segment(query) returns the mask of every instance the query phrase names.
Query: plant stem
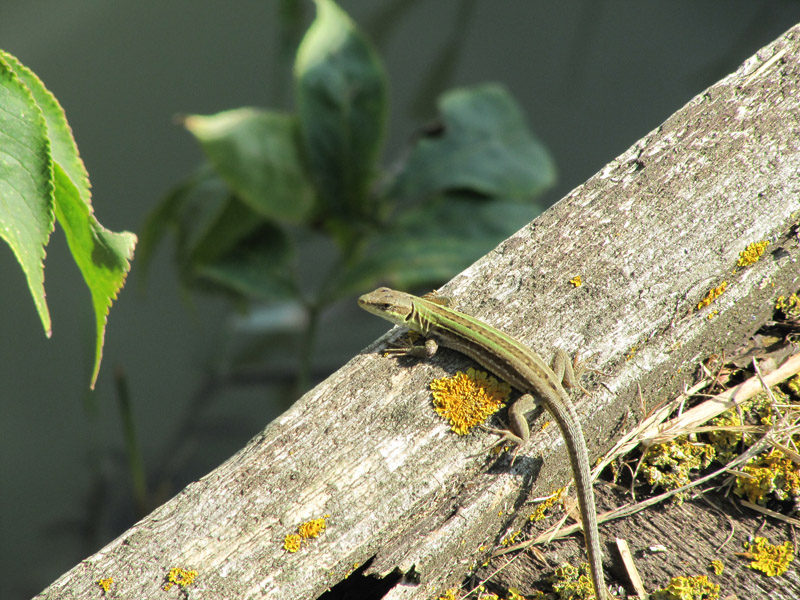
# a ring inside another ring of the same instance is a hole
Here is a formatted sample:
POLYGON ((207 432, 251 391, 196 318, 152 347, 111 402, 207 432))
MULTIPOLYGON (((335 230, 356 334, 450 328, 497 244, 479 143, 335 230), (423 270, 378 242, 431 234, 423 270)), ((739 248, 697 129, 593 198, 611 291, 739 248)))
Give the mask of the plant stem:
POLYGON ((315 303, 306 305, 307 315, 307 323, 301 342, 298 373, 296 385, 298 397, 308 389, 310 384, 311 361, 319 323, 320 307, 315 303))
POLYGON ((116 368, 114 377, 123 425, 123 432, 128 460, 128 464, 132 479, 134 499, 139 516, 144 516, 148 511, 148 503, 145 471, 142 457, 135 433, 135 425, 132 413, 126 374, 122 368, 116 368))

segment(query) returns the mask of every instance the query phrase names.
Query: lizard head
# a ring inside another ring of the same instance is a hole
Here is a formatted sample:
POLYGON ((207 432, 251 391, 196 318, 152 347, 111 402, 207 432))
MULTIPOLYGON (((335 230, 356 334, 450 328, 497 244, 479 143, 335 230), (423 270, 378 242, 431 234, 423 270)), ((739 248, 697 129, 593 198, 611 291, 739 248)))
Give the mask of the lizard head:
POLYGON ((404 326, 409 326, 409 318, 412 314, 414 306, 413 303, 414 297, 409 294, 383 287, 361 296, 358 300, 359 306, 370 313, 377 315, 397 325, 404 326))

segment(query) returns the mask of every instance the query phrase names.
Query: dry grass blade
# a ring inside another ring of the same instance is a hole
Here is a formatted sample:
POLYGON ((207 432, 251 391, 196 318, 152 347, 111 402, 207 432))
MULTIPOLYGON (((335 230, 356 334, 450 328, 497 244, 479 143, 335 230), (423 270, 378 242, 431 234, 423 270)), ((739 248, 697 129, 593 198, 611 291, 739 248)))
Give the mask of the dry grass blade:
POLYGON ((624 456, 635 448, 642 440, 646 433, 661 423, 684 402, 690 397, 703 389, 711 382, 705 380, 700 382, 679 396, 659 408, 652 414, 646 418, 632 430, 622 437, 594 468, 592 472, 592 480, 598 479, 599 473, 619 456, 624 456))
POLYGON ((800 353, 791 357, 780 367, 763 378, 763 385, 758 374, 744 382, 730 389, 707 400, 677 417, 652 430, 643 432, 639 441, 653 444, 666 442, 686 433, 686 430, 700 426, 707 421, 751 398, 761 391, 777 384, 800 372, 800 353))
POLYGON ((800 519, 789 517, 780 513, 755 504, 747 500, 740 500, 740 504, 755 511, 776 519, 796 526, 800 526, 800 519))
POLYGON ((621 557, 630 581, 638 597, 642 599, 647 598, 647 594, 637 568, 634 561, 628 544, 626 540, 620 538, 616 538, 616 543, 621 557))
MULTIPOLYGON (((628 516, 668 499, 675 495, 689 490, 707 481, 732 470, 739 465, 746 462, 772 444, 772 434, 766 434, 745 452, 721 468, 688 484, 634 504, 628 504, 610 511, 598 515, 598 524, 628 516)), ((559 539, 580 531, 580 524, 575 524, 559 529, 555 525, 531 540, 497 551, 496 555, 503 554, 513 551, 522 549, 530 545, 547 543, 548 540, 559 539)))
MULTIPOLYGON (((770 446, 784 448, 775 438, 797 431, 797 427, 772 428, 767 431, 759 427, 703 427, 703 423, 753 396, 760 391, 783 381, 800 372, 800 354, 793 356, 780 367, 762 379, 759 373, 741 384, 709 399, 672 420, 663 422, 681 404, 708 385, 708 380, 699 383, 680 396, 661 407, 620 440, 593 469, 593 479, 609 464, 618 457, 628 453, 640 443, 653 444, 671 440, 680 435, 704 431, 722 430, 756 432, 763 431, 764 435, 742 454, 719 469, 685 485, 640 502, 626 505, 598 515, 598 523, 626 517, 698 486, 707 481, 732 470, 749 460, 770 446)), ((582 530, 579 523, 563 527, 566 517, 533 539, 495 551, 494 557, 571 535, 582 530)), ((791 450, 786 454, 794 460, 799 455, 791 450)))
MULTIPOLYGON (((795 463, 800 465, 800 454, 783 444, 777 442, 773 442, 774 447, 781 451, 784 455, 795 463)), ((796 431, 798 427, 795 427, 791 430, 796 431)))

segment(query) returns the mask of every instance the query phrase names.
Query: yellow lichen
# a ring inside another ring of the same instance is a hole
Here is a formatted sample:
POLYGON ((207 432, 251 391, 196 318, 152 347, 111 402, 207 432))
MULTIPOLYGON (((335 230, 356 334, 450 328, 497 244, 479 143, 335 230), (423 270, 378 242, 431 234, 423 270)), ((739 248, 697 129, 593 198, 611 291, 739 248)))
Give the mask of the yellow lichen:
POLYGON ((114 581, 113 577, 107 577, 109 578, 104 578, 96 581, 97 585, 102 589, 104 593, 107 593, 110 589, 114 581))
POLYGON ((554 591, 557 593, 560 600, 589 600, 595 598, 588 563, 582 563, 579 567, 575 567, 567 563, 555 569, 554 575, 550 578, 554 591))
POLYGON ((303 538, 299 535, 295 533, 290 533, 292 534, 287 534, 284 540, 284 549, 289 552, 292 553, 299 551, 301 547, 303 538))
POLYGON ((638 350, 638 345, 636 345, 631 348, 628 351, 625 358, 626 362, 628 362, 634 358, 638 350))
POLYGON ((580 287, 582 284, 582 276, 578 275, 570 279, 570 283, 576 288, 580 287))
POLYGON ((534 512, 527 517, 530 522, 536 522, 545 518, 545 512, 560 500, 566 488, 562 487, 555 492, 550 496, 539 504, 534 512))
POLYGON ((719 585, 712 582, 705 575, 693 577, 675 577, 671 579, 670 583, 667 587, 654 591, 651 596, 651 600, 717 600, 719 597, 719 585))
POLYGON ((521 530, 518 530, 506 536, 505 536, 501 543, 502 546, 507 547, 512 545, 516 543, 523 534, 521 530))
MULTIPOLYGON (((669 442, 651 446, 643 457, 641 471, 646 477, 650 485, 669 491, 690 483, 689 472, 707 467, 715 457, 714 448, 708 444, 690 442, 686 437, 679 437, 669 442)), ((686 493, 674 495, 674 501, 680 504, 686 497, 686 493)))
POLYGON ((327 525, 325 519, 330 517, 330 515, 324 515, 323 517, 305 522, 297 527, 297 533, 288 534, 284 540, 284 549, 289 552, 297 552, 301 547, 303 543, 312 538, 319 537, 325 530, 327 525))
POLYGON ((747 551, 739 555, 752 560, 750 568, 761 571, 768 576, 777 576, 785 573, 789 565, 794 560, 794 553, 792 544, 789 540, 778 546, 772 545, 763 537, 756 537, 754 543, 744 542, 744 546, 747 551))
POLYGON ((709 442, 713 445, 716 455, 716 459, 723 463, 727 463, 739 454, 739 447, 744 435, 739 431, 734 430, 734 428, 739 428, 742 424, 739 414, 735 409, 731 409, 722 413, 710 421, 710 426, 720 428, 707 432, 706 436, 709 442))
POLYGON ((739 254, 739 258, 737 262, 737 267, 745 267, 753 264, 758 261, 766 249, 769 243, 768 241, 763 241, 759 242, 755 242, 748 245, 746 249, 739 254))
POLYGON ((727 286, 727 282, 723 281, 720 285, 715 288, 711 288, 704 299, 697 304, 697 309, 701 309, 709 305, 724 292, 727 286))
POLYGON ((430 385, 432 391, 434 408, 439 415, 449 421, 452 430, 459 435, 465 435, 474 427, 482 423, 503 406, 511 391, 510 386, 481 371, 470 368, 466 373, 458 372, 454 376, 433 380, 430 385))
POLYGON ((458 588, 451 588, 447 590, 446 589, 445 593, 439 596, 438 600, 457 600, 458 596, 458 588))
POLYGON ((175 584, 182 588, 184 588, 192 584, 199 573, 194 570, 188 570, 181 568, 171 568, 167 576, 167 583, 162 587, 165 591, 170 589, 175 584))
POLYGON ((354 562, 349 570, 347 571, 345 575, 345 579, 349 577, 357 570, 361 567, 361 563, 359 562, 354 562))
MULTIPOLYGON (((781 418, 781 414, 776 414, 775 405, 774 406, 771 399, 765 392, 760 392, 743 405, 749 407, 746 409, 754 413, 758 418, 758 423, 768 427, 774 423, 776 418, 781 418)), ((788 405, 791 402, 788 396, 779 386, 775 386, 770 389, 778 404, 788 405)), ((746 444, 750 445, 755 442, 755 437, 745 434, 744 439, 746 444)))
POLYGON ((718 560, 712 560, 709 566, 710 569, 718 576, 722 574, 724 570, 724 565, 722 561, 717 559, 718 560))
POLYGON ((800 398, 800 375, 795 375, 786 383, 786 387, 795 398, 800 398))
POLYGON ((326 528, 325 518, 330 515, 326 515, 326 516, 303 523, 298 528, 298 533, 303 539, 317 538, 326 528))
POLYGON ((795 293, 788 297, 788 298, 782 295, 777 298, 776 302, 775 309, 781 311, 786 319, 794 321, 800 319, 800 297, 795 293))
POLYGON ((796 502, 800 499, 800 467, 778 449, 774 448, 767 453, 755 457, 742 468, 742 475, 737 475, 735 492, 741 496, 747 496, 750 502, 763 505, 769 499, 765 497, 769 494, 782 501, 789 500, 796 502))

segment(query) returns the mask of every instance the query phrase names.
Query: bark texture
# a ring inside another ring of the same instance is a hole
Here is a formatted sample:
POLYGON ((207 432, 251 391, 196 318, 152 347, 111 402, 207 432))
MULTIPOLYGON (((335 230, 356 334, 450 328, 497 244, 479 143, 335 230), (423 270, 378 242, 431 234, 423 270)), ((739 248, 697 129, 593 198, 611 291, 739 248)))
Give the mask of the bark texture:
MULTIPOLYGON (((740 343, 771 316, 776 296, 798 290, 798 226, 800 203, 800 27, 795 27, 750 58, 735 72, 696 97, 571 194, 454 279, 441 291, 458 299, 459 308, 507 331, 549 359, 555 347, 579 354, 599 371, 583 381, 593 395, 576 399, 593 461, 642 416, 638 389, 649 407, 679 391, 705 356, 740 343), (767 256, 751 267, 735 270, 738 255, 751 241, 770 240, 767 256), (727 291, 709 308, 696 310, 697 303, 724 280, 727 291), (576 274, 583 278, 580 288, 569 283, 576 274)), ((466 358, 446 350, 429 362, 386 359, 378 352, 398 334, 390 332, 305 396, 234 456, 58 579, 37 598, 99 598, 98 579, 115 578, 108 598, 167 598, 162 588, 171 567, 197 570, 197 578, 181 592, 190 598, 316 598, 332 586, 348 597, 432 598, 461 581, 509 531, 518 529, 529 512, 522 506, 530 496, 544 496, 570 480, 568 459, 556 427, 541 428, 546 414, 531 424, 537 433, 511 468, 507 458, 471 457, 494 438, 485 433, 456 437, 432 411, 428 386, 431 379, 471 366, 466 358), (329 514, 326 532, 292 555, 283 549, 284 537, 303 522, 329 514)), ((656 519, 663 509, 635 516, 620 526, 635 551, 654 542, 666 545, 672 558, 685 556, 687 540, 706 524, 714 541, 727 533, 726 522, 717 512, 697 517, 697 504, 679 510, 677 519, 656 519)), ((800 579, 795 568, 778 580, 738 572, 722 592, 747 597, 800 598, 800 579)), ((649 572, 648 589, 668 582, 660 576, 685 574, 685 564, 673 559, 649 572)), ((610 526, 602 526, 608 574, 620 576, 610 526)), ((556 547, 582 549, 581 538, 556 547)))

